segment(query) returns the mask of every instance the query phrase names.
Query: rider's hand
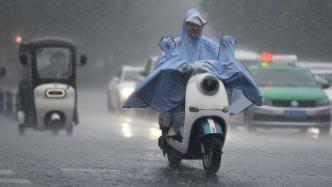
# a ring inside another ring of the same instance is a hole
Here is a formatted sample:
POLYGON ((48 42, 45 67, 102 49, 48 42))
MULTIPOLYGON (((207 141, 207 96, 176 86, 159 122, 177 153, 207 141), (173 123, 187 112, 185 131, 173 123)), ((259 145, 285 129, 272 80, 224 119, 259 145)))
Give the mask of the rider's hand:
POLYGON ((181 69, 183 73, 187 73, 191 72, 193 68, 192 67, 190 64, 184 63, 181 67, 181 69))

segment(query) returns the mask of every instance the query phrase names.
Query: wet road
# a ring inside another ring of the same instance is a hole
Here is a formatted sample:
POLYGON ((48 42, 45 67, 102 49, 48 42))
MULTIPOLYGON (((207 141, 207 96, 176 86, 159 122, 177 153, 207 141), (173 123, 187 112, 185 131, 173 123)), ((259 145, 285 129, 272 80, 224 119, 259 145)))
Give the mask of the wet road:
POLYGON ((65 132, 60 132, 58 136, 54 136, 51 132, 40 132, 28 129, 23 136, 19 136, 15 119, 11 117, 0 116, 0 186, 153 186, 332 186, 332 136, 323 138, 311 133, 301 134, 296 131, 266 130, 249 134, 243 129, 232 131, 228 134, 220 169, 216 176, 206 177, 203 172, 201 161, 183 161, 179 168, 169 167, 167 159, 163 156, 157 145, 157 139, 160 134, 157 124, 153 117, 147 117, 144 112, 140 112, 134 119, 130 117, 132 113, 128 112, 121 114, 108 112, 106 106, 106 96, 103 90, 98 91, 82 90, 79 100, 80 116, 81 124, 76 127, 72 136, 67 136, 65 132))

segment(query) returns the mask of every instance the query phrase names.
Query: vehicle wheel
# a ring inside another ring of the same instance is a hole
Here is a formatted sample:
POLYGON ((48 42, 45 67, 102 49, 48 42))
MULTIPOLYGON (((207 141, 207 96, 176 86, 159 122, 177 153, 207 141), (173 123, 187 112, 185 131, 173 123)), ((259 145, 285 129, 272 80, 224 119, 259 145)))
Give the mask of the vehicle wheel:
POLYGON ((204 140, 201 145, 202 147, 203 158, 202 159, 203 165, 205 172, 205 173, 209 175, 214 174, 218 171, 220 167, 222 150, 221 146, 221 142, 219 138, 213 137, 214 138, 209 138, 204 140))
POLYGON ((52 130, 52 134, 55 136, 57 136, 59 132, 60 131, 56 128, 53 128, 52 130))
POLYGON ((111 102, 111 99, 108 93, 107 94, 107 103, 108 109, 110 112, 114 111, 114 107, 113 109, 111 102))
POLYGON ((24 135, 25 131, 25 128, 23 124, 19 124, 18 127, 18 131, 20 135, 24 135))
POLYGON ((122 111, 122 105, 120 95, 120 93, 118 93, 116 98, 117 98, 115 105, 115 106, 114 110, 119 113, 123 112, 122 111))
POLYGON ((250 132, 254 132, 258 129, 253 125, 249 124, 247 126, 247 130, 250 132))
POLYGON ((73 126, 72 126, 68 128, 67 127, 66 132, 68 136, 72 136, 73 132, 73 126))
POLYGON ((229 126, 232 131, 234 131, 238 130, 238 125, 232 124, 229 125, 229 126))
POLYGON ((177 157, 173 155, 171 154, 173 153, 167 153, 167 156, 170 166, 178 166, 181 162, 181 158, 177 157))
POLYGON ((331 127, 332 126, 327 126, 325 127, 320 127, 319 129, 320 133, 318 134, 322 135, 326 135, 324 136, 329 135, 331 127))
POLYGON ((308 129, 309 128, 303 127, 305 128, 300 128, 300 131, 298 131, 302 134, 306 134, 308 129))

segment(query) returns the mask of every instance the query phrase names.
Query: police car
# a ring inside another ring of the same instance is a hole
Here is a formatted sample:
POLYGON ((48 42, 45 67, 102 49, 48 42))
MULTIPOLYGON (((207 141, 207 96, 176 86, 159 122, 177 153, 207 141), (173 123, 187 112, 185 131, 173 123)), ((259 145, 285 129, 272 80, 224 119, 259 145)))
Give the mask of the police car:
POLYGON ((260 90, 263 98, 263 106, 253 106, 243 113, 237 116, 236 115, 231 118, 231 123, 235 125, 245 124, 248 129, 252 131, 258 128, 297 128, 305 132, 309 128, 314 127, 319 129, 321 134, 327 134, 330 132, 331 124, 331 110, 328 98, 312 74, 309 70, 296 64, 297 58, 295 55, 272 55, 268 53, 264 53, 261 57, 261 63, 254 65, 248 67, 260 90))

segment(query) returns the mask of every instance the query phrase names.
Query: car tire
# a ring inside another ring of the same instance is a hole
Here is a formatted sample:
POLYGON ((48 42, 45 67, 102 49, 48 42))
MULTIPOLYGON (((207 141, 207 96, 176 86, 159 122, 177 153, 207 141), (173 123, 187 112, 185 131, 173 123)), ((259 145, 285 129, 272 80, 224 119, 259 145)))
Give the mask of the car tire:
POLYGON ((329 135, 331 129, 331 125, 323 127, 321 127, 319 129, 320 133, 318 134, 323 135, 325 135, 323 136, 329 135))
POLYGON ((119 92, 117 95, 117 100, 115 104, 116 107, 113 109, 117 112, 122 112, 121 108, 122 108, 120 96, 119 92))
POLYGON ((229 127, 232 131, 236 131, 238 129, 238 125, 236 124, 230 124, 229 127))
POLYGON ((120 112, 121 110, 119 95, 117 93, 117 100, 112 103, 113 102, 111 97, 112 96, 108 95, 108 101, 107 99, 108 103, 108 110, 111 112, 120 112))
POLYGON ((73 132, 73 126, 72 126, 68 128, 66 128, 66 132, 68 136, 72 136, 73 132))
POLYGON ((53 136, 58 136, 59 132, 59 129, 55 128, 51 128, 53 129, 51 131, 53 136))
POLYGON ((257 128, 256 126, 249 123, 247 123, 247 124, 246 128, 247 126, 247 131, 252 132, 256 132, 257 128))
POLYGON ((25 128, 24 124, 19 124, 18 127, 18 131, 20 135, 24 135, 25 133, 25 128))
POLYGON ((250 122, 249 117, 249 113, 247 112, 245 116, 244 122, 245 124, 246 130, 250 132, 255 132, 257 129, 257 127, 250 122))
POLYGON ((107 92, 107 103, 108 111, 112 112, 113 110, 114 112, 114 107, 113 109, 110 96, 110 94, 111 93, 107 92))
POLYGON ((309 128, 304 127, 302 128, 300 128, 299 131, 301 134, 306 134, 308 129, 309 128))

